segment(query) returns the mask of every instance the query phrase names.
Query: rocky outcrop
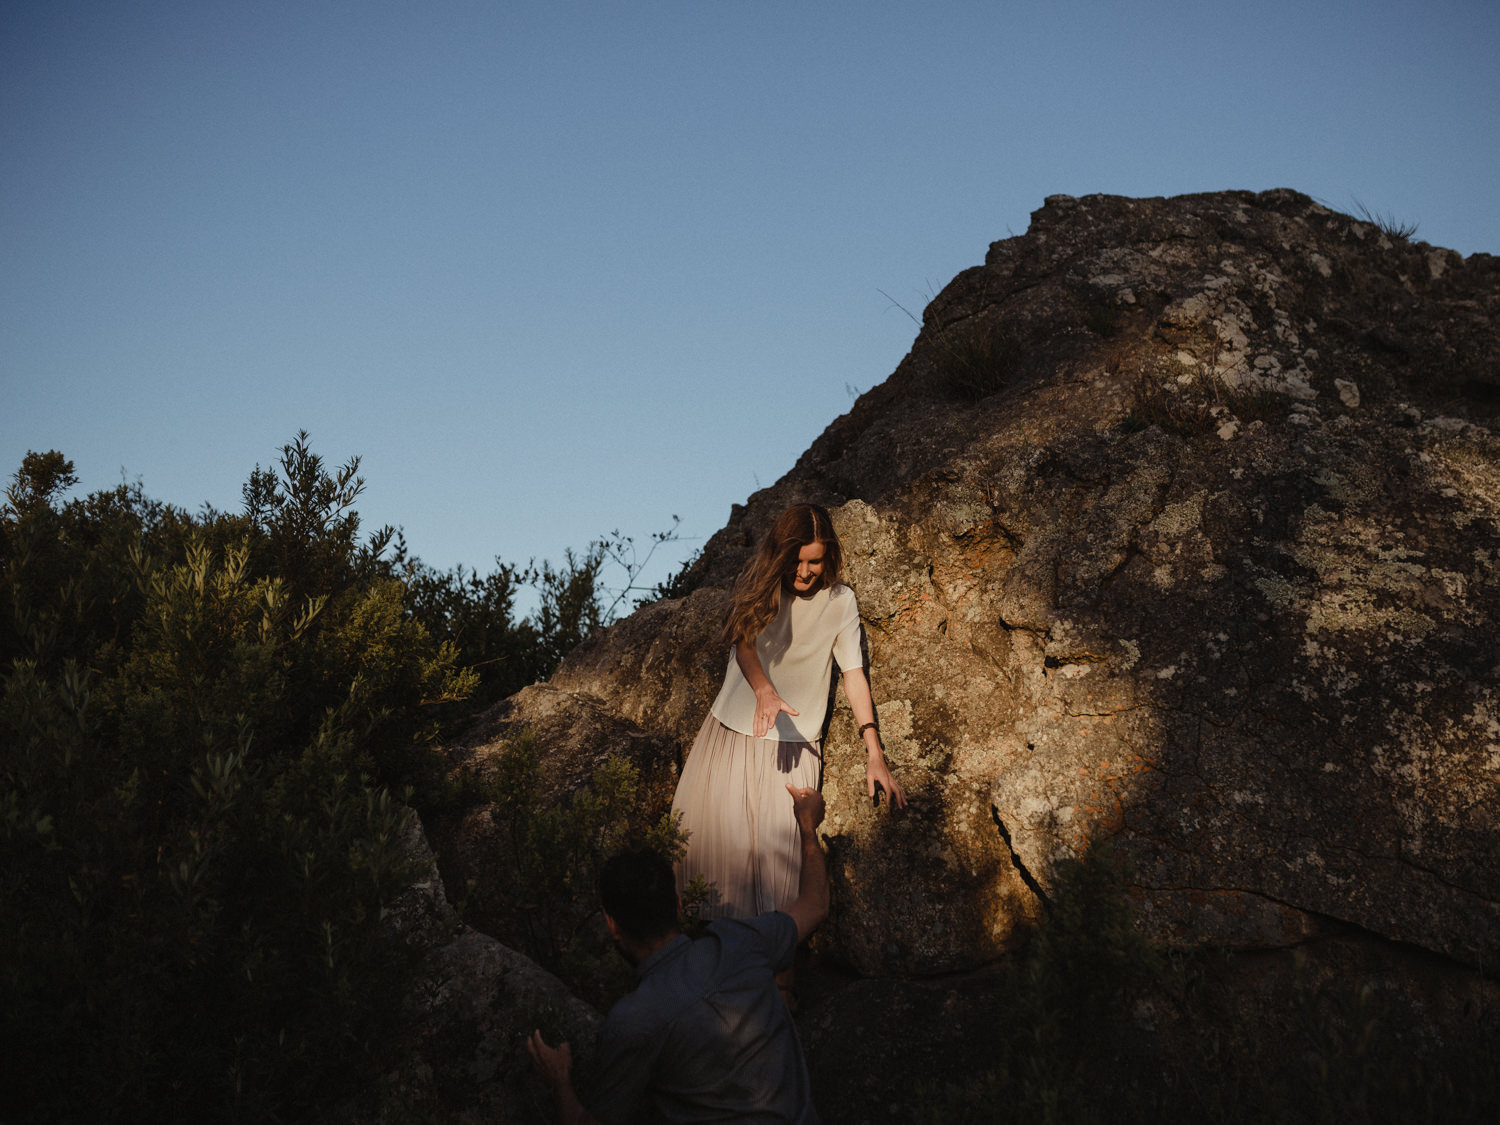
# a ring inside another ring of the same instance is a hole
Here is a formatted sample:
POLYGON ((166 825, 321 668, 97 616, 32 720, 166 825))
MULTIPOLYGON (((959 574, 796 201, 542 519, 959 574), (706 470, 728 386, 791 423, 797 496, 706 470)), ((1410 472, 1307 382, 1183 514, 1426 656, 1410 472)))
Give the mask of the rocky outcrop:
POLYGON ((546 1121, 553 1115, 549 1096, 533 1075, 524 1040, 537 1027, 553 1042, 569 1039, 586 1055, 601 1022, 598 1012, 570 992, 555 976, 490 936, 459 922, 418 817, 412 812, 404 829, 403 848, 418 877, 392 905, 384 922, 392 935, 422 957, 414 985, 405 999, 405 1014, 398 1043, 389 1044, 390 1066, 380 1081, 330 1117, 332 1121, 373 1125, 423 1119, 467 1123, 546 1121))
POLYGON ((1025 235, 993 244, 984 264, 961 273, 925 310, 922 332, 898 370, 835 421, 783 479, 736 508, 695 565, 693 593, 641 609, 571 655, 546 690, 515 698, 489 734, 527 722, 554 732, 562 775, 584 776, 583 759, 619 744, 658 771, 676 766, 717 687, 724 660, 713 641, 728 586, 754 541, 785 504, 810 499, 833 507, 867 630, 873 685, 888 753, 913 797, 904 816, 868 806, 851 715, 842 703, 830 723, 825 787, 837 913, 819 940, 862 974, 925 974, 972 968, 1002 953, 1040 912, 1060 860, 1106 840, 1129 861, 1143 925, 1165 942, 1268 948, 1299 941, 1333 920, 1478 965, 1500 957, 1500 570, 1500 330, 1500 263, 1406 241, 1288 190, 1146 199, 1049 198, 1025 235), (558 732, 559 693, 571 701, 609 736, 579 740, 558 732))

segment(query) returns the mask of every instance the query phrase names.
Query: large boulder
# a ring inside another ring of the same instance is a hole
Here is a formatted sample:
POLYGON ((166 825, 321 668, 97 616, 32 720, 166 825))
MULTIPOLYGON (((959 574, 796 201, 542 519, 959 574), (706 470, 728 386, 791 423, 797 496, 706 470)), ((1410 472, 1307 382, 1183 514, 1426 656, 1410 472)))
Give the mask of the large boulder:
POLYGON ((461 1125, 500 1122, 542 1122, 552 1118, 551 1097, 532 1071, 524 1040, 537 1027, 554 1043, 566 1039, 577 1045, 585 1067, 602 1018, 596 1010, 575 996, 564 983, 519 952, 461 922, 452 905, 419 817, 411 812, 405 825, 403 847, 418 876, 390 907, 384 923, 394 938, 408 945, 421 962, 408 995, 398 1041, 388 1046, 390 1061, 380 1080, 329 1116, 331 1121, 362 1125, 385 1125, 414 1120, 442 1120, 461 1125))
POLYGON ((809 499, 832 507, 866 625, 872 681, 888 754, 913 798, 904 815, 869 807, 853 720, 842 702, 830 721, 825 787, 837 910, 821 942, 862 973, 938 973, 992 961, 1038 916, 1060 861, 1108 840, 1126 861, 1144 925, 1163 941, 1265 948, 1299 941, 1332 919, 1477 965, 1500 957, 1500 652, 1500 442, 1492 433, 1500 403, 1500 268, 1494 258, 1429 248, 1286 190, 1152 199, 1052 197, 1024 235, 994 244, 984 265, 963 272, 926 308, 921 335, 896 372, 827 429, 784 478, 737 507, 695 565, 691 595, 646 607, 571 654, 549 686, 506 703, 504 729, 534 722, 570 761, 602 745, 559 728, 556 692, 617 724, 615 743, 643 748, 659 770, 675 769, 717 688, 726 657, 715 640, 728 586, 757 538, 786 504, 809 499))

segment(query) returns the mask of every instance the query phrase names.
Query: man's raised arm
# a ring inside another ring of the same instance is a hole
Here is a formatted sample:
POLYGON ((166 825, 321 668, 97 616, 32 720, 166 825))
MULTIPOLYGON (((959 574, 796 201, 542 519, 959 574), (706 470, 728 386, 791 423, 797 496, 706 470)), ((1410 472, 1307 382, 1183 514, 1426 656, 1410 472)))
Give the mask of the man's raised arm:
POLYGON ((816 836, 816 829, 823 819, 825 808, 823 796, 812 788, 799 789, 788 784, 787 788, 793 799, 796 818, 801 838, 801 871, 798 898, 781 909, 791 916, 796 924, 799 942, 806 939, 826 917, 829 909, 829 886, 825 858, 816 836))

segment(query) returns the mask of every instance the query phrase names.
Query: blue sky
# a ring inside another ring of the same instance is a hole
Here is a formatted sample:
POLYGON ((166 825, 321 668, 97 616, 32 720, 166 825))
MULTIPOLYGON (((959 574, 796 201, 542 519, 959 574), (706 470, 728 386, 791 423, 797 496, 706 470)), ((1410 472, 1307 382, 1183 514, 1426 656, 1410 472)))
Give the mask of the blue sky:
POLYGON ((27 450, 59 449, 75 461, 85 491, 139 478, 150 495, 184 506, 238 509, 242 482, 304 427, 329 462, 363 457, 365 525, 402 525, 412 550, 439 567, 552 558, 616 528, 642 540, 680 514, 683 538, 645 579, 656 580, 727 520, 730 505, 782 475, 822 429, 899 363, 916 327, 881 291, 913 311, 1055 193, 1144 195, 1289 186, 1349 211, 1355 203, 1420 225, 1417 237, 1464 253, 1500 253, 1500 6, 1492 0, 1340 3, 731 3, 93 2, 0 2, 0 469, 8 479, 27 450))

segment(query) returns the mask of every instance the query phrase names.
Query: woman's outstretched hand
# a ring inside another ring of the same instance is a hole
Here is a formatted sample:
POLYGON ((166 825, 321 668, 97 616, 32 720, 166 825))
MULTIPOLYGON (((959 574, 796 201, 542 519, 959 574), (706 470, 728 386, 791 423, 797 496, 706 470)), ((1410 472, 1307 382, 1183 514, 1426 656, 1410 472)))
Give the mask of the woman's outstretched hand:
POLYGON ((756 691, 756 708, 754 724, 754 733, 756 738, 763 738, 774 726, 780 713, 784 712, 792 716, 800 714, 784 700, 768 684, 764 689, 756 691))
POLYGON ((866 771, 867 795, 875 802, 878 787, 884 789, 891 807, 905 808, 906 800, 903 788, 890 771, 883 754, 875 751, 868 755, 866 771))

